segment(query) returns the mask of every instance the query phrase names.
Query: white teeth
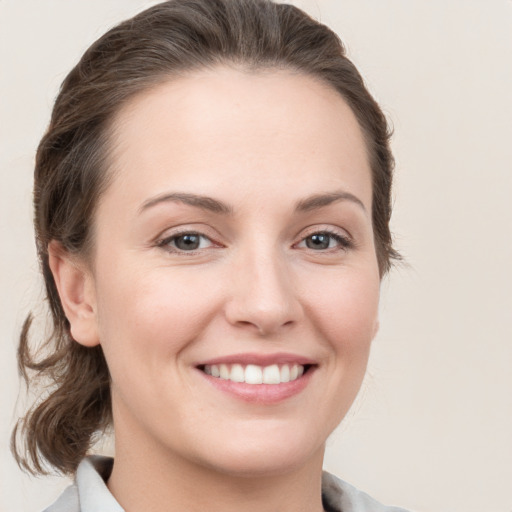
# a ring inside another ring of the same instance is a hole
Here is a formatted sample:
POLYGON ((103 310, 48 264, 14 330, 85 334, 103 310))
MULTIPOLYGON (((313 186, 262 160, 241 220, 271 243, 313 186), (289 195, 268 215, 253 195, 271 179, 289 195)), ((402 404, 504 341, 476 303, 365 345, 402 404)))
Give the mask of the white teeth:
POLYGON ((220 378, 224 379, 225 380, 229 380, 230 372, 228 365, 225 364, 221 364, 220 367, 220 378))
POLYGON ((248 365, 245 369, 245 382, 251 384, 261 384, 263 381, 263 375, 262 368, 258 366, 254 365, 248 365))
POLYGON ((280 372, 279 368, 277 364, 268 366, 263 369, 263 384, 280 384, 280 372))
POLYGON ((231 370, 229 380, 233 381, 234 382, 240 382, 238 383, 244 382, 244 370, 241 364, 233 364, 231 368, 231 370))
POLYGON ((290 369, 289 365, 284 365, 281 367, 280 376, 280 381, 283 382, 289 382, 290 380, 290 369))
POLYGON ((225 364, 204 365, 204 372, 214 377, 239 383, 256 384, 277 384, 289 382, 295 380, 303 375, 305 366, 297 364, 290 365, 288 364, 279 365, 275 364, 264 367, 252 364, 247 365, 245 368, 240 364, 235 364, 231 365, 225 364))

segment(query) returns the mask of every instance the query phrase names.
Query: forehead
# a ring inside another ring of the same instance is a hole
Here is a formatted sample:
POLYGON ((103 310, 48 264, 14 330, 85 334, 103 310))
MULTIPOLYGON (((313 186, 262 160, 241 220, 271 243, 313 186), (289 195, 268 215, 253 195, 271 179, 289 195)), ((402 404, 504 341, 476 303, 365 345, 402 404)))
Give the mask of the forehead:
POLYGON ((323 180, 323 185, 342 186, 346 184, 371 209, 371 181, 366 148, 361 130, 353 113, 339 93, 331 87, 309 76, 295 72, 275 69, 248 71, 223 67, 215 69, 198 71, 162 83, 132 99, 117 115, 113 124, 113 148, 110 161, 115 176, 114 187, 135 186, 137 193, 149 195, 160 192, 157 188, 178 186, 186 189, 193 187, 197 192, 211 194, 212 186, 219 192, 232 190, 235 181, 250 188, 253 181, 270 186, 277 181, 283 186, 289 186, 304 195, 323 180), (225 187, 219 191, 219 183, 225 187))

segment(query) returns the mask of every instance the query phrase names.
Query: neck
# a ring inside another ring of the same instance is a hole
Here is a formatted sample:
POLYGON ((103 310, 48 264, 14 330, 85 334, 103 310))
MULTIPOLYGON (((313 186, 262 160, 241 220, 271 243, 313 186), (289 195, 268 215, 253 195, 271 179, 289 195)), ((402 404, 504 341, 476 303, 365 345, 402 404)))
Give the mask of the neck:
POLYGON ((170 510, 174 512, 188 512, 208 510, 210 512, 322 512, 321 483, 323 448, 304 464, 292 470, 255 473, 241 476, 224 472, 184 459, 178 455, 166 453, 161 450, 152 450, 150 446, 138 447, 136 451, 121 439, 116 438, 116 454, 114 466, 108 485, 111 492, 126 512, 136 512, 142 510, 149 512, 162 512, 170 510))

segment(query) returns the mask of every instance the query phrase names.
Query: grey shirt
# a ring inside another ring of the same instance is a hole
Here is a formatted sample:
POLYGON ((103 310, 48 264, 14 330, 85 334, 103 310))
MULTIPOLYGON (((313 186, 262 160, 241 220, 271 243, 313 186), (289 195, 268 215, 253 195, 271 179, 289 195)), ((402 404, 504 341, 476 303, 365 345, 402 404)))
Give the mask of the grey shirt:
MULTIPOLYGON (((47 508, 42 512, 125 512, 107 488, 106 482, 110 475, 113 465, 113 458, 98 456, 89 456, 82 460, 77 470, 75 482, 64 491, 54 504, 47 508)), ((325 512, 408 512, 401 508, 384 506, 363 492, 324 471, 322 479, 322 498, 325 512)))

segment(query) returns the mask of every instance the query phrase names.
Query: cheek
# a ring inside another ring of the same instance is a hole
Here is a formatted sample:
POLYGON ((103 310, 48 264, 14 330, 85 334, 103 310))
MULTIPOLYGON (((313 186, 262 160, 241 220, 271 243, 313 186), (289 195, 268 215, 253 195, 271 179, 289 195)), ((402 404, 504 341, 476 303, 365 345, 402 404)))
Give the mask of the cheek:
POLYGON ((341 271, 323 280, 323 286, 317 287, 316 294, 310 294, 308 305, 310 319, 326 350, 325 368, 328 378, 323 392, 321 409, 326 418, 326 431, 330 434, 346 415, 360 389, 366 370, 372 340, 375 334, 378 320, 378 311, 380 282, 378 273, 368 268, 366 272, 341 271))
POLYGON ((165 268, 146 270, 129 268, 118 265, 117 269, 111 268, 107 274, 97 279, 101 286, 98 290, 98 313, 100 337, 106 351, 122 351, 121 357, 134 352, 140 353, 144 359, 165 357, 177 353, 199 334, 213 313, 215 302, 212 297, 211 288, 204 288, 199 278, 191 279, 190 273, 165 268))
POLYGON ((122 404, 140 411, 149 411, 159 406, 159 400, 168 400, 169 389, 173 389, 179 384, 183 368, 182 352, 199 337, 210 315, 212 300, 197 282, 182 278, 179 272, 138 270, 129 273, 120 268, 103 279, 98 304, 100 338, 111 376, 114 400, 118 406, 122 404), (169 386, 161 385, 168 382, 169 386))
POLYGON ((312 320, 330 345, 330 349, 336 351, 343 359, 344 363, 348 363, 354 359, 367 359, 370 346, 378 325, 378 314, 380 283, 378 273, 364 272, 336 276, 323 280, 323 286, 317 288, 316 292, 310 295, 308 306, 312 320))

